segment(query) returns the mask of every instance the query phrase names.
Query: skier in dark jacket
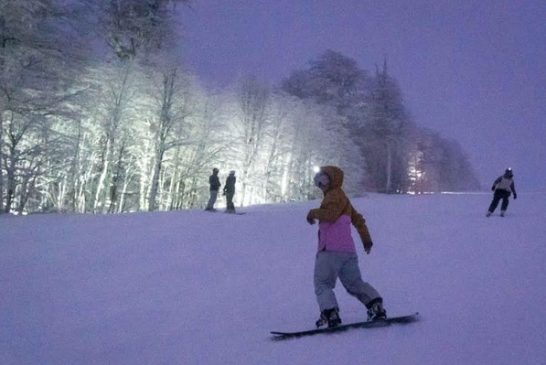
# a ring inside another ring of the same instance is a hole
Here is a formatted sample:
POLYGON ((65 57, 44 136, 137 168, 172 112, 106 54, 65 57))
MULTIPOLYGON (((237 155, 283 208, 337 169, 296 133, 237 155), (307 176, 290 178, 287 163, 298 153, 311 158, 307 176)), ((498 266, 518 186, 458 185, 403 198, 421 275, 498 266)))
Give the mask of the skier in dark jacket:
POLYGON ((514 182, 512 168, 507 168, 504 174, 496 179, 491 189, 495 193, 486 215, 488 217, 493 213, 501 200, 502 200, 500 217, 504 217, 507 208, 509 203, 509 198, 512 192, 515 200, 517 199, 517 195, 514 182))
POLYGON ((205 210, 210 211, 215 211, 217 210, 213 207, 216 201, 219 189, 221 185, 220 181, 218 176, 219 170, 218 168, 213 168, 213 171, 209 178, 210 192, 210 197, 207 205, 205 209, 205 210))
POLYGON ((229 213, 235 213, 235 209, 233 201, 233 199, 235 192, 235 184, 236 182, 235 171, 231 170, 226 180, 226 182, 223 191, 223 195, 227 196, 226 197, 227 205, 226 212, 229 213))

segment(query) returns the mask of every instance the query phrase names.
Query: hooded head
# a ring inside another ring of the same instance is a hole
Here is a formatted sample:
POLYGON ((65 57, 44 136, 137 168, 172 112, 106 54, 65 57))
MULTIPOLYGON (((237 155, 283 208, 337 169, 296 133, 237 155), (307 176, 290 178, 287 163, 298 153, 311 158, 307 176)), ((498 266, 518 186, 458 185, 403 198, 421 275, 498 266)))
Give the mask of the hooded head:
POLYGON ((508 168, 505 170, 504 177, 508 178, 512 178, 513 176, 513 172, 511 168, 508 168))
POLYGON ((219 173, 219 169, 217 168, 213 168, 213 172, 212 170, 213 174, 218 174, 219 173))
POLYGON ((335 166, 322 166, 319 171, 314 177, 315 185, 324 190, 324 191, 328 191, 335 188, 341 188, 343 182, 343 178, 344 174, 342 170, 335 166))

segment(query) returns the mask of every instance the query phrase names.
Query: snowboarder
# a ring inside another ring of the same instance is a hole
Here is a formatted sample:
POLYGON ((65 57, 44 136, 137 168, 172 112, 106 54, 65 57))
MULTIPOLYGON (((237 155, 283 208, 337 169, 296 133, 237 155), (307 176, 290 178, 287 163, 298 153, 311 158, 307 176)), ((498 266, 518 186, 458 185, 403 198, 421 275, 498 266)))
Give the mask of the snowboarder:
POLYGON ((227 205, 226 212, 227 213, 235 213, 235 209, 233 201, 233 199, 235 192, 235 184, 236 182, 235 171, 231 170, 226 180, 226 182, 223 191, 223 195, 226 196, 227 205))
POLYGON ((218 168, 213 168, 212 173, 209 178, 210 192, 210 197, 207 205, 205 209, 205 210, 210 211, 215 211, 217 210, 213 207, 216 201, 219 189, 221 185, 220 181, 218 176, 219 170, 218 168))
POLYGON ((314 184, 322 190, 324 197, 318 209, 311 209, 306 217, 309 224, 314 224, 315 220, 319 220, 318 250, 315 261, 314 278, 314 284, 315 292, 321 313, 320 318, 316 323, 317 328, 326 324, 330 327, 335 327, 342 323, 339 314, 339 307, 333 290, 338 277, 348 293, 355 297, 367 307, 368 320, 386 319, 386 312, 383 306, 383 299, 374 287, 362 280, 355 246, 351 233, 351 224, 357 229, 364 247, 365 252, 369 254, 373 245, 365 220, 361 214, 354 208, 342 189, 343 178, 344 174, 340 168, 333 166, 323 166, 314 178, 314 184))
POLYGON ((488 211, 486 215, 488 217, 494 212, 500 201, 502 198, 501 211, 500 216, 504 218, 509 202, 509 198, 512 192, 515 200, 517 197, 513 176, 513 172, 511 168, 507 168, 504 174, 495 180, 491 189, 494 193, 493 199, 489 207, 488 211))

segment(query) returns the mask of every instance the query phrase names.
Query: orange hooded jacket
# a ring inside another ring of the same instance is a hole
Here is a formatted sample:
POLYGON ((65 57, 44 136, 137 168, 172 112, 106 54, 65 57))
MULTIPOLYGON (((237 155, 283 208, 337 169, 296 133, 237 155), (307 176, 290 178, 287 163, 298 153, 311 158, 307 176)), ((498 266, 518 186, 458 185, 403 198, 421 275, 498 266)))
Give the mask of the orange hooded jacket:
MULTIPOLYGON (((347 216, 350 220, 351 224, 355 227, 360 237, 366 252, 369 253, 373 243, 364 218, 352 205, 350 201, 342 189, 343 179, 344 174, 342 170, 335 166, 323 166, 319 170, 328 175, 330 182, 328 189, 324 192, 324 197, 319 208, 310 210, 308 215, 307 220, 318 219, 320 223, 327 223, 334 224, 343 216, 347 216)), ((319 249, 324 243, 319 242, 319 249)), ((321 233, 319 229, 319 241, 321 233)), ((350 227, 348 233, 350 236, 350 227)), ((328 249, 328 247, 323 248, 321 249, 328 249)))

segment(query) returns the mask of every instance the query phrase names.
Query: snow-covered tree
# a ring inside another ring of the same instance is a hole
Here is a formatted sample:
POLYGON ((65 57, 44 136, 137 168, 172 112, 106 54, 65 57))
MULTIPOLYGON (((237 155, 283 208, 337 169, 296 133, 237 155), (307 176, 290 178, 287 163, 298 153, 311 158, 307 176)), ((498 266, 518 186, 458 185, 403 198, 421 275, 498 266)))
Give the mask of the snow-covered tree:
MULTIPOLYGON (((349 139, 343 139, 339 146, 351 146, 358 145, 362 150, 365 142, 360 131, 366 123, 369 97, 371 82, 367 72, 359 68, 354 60, 334 51, 328 50, 316 59, 311 61, 308 69, 293 72, 282 84, 283 90, 302 99, 312 101, 317 104, 324 106, 326 111, 333 109, 337 116, 330 119, 330 128, 334 126, 349 139)), ((362 151, 353 151, 349 153, 344 153, 341 160, 344 164, 354 166, 365 166, 366 157, 362 151)), ((358 178, 364 181, 363 169, 359 169, 358 178)), ((355 189, 360 192, 363 189, 355 189)))
POLYGON ((322 54, 315 60, 310 61, 308 69, 295 71, 281 84, 284 91, 303 99, 311 99, 319 104, 334 107, 339 114, 352 126, 359 126, 363 121, 366 98, 369 92, 369 79, 367 72, 359 68, 356 61, 332 50, 328 50, 322 54))
MULTIPOLYGON (((38 149, 28 145, 38 140, 31 135, 37 131, 51 130, 49 124, 55 120, 55 115, 64 113, 63 107, 68 100, 79 93, 73 82, 74 76, 83 65, 80 55, 85 55, 79 32, 66 31, 74 25, 69 15, 75 14, 73 6, 63 6, 60 2, 42 0, 30 1, 24 0, 18 1, 0 0, 0 204, 5 212, 11 211, 16 192, 16 185, 25 183, 29 173, 35 173, 37 169, 29 169, 21 166, 36 162, 34 154, 31 162, 26 160, 29 149, 36 151, 38 149)), ((20 196, 19 209, 26 200, 25 196, 20 196)))
POLYGON ((480 185, 473 169, 466 155, 459 144, 453 140, 441 137, 437 132, 423 128, 416 131, 412 143, 413 143, 410 154, 412 163, 410 165, 409 175, 412 182, 408 190, 414 193, 448 191, 470 191, 479 189, 480 185))
POLYGON ((101 33, 108 44, 119 59, 132 59, 143 53, 155 52, 163 47, 165 40, 171 36, 173 31, 173 25, 176 13, 175 8, 177 4, 189 3, 191 0, 105 0, 97 4, 101 33))
POLYGON ((240 198, 242 202, 247 202, 246 196, 248 191, 259 184, 259 179, 264 177, 257 173, 259 166, 260 154, 265 148, 264 142, 266 133, 268 128, 268 110, 270 98, 270 92, 267 87, 262 85, 252 76, 241 81, 237 89, 237 113, 234 120, 234 130, 238 135, 240 142, 236 144, 240 149, 240 158, 242 170, 240 175, 241 189, 240 198), (254 178, 252 182, 250 178, 254 178))
POLYGON ((378 191, 388 193, 401 192, 406 190, 407 182, 407 155, 408 139, 414 126, 409 120, 408 114, 403 103, 401 90, 396 81, 387 72, 386 60, 382 70, 377 70, 372 83, 371 92, 369 96, 367 120, 361 131, 363 142, 363 151, 366 158, 368 177, 368 185, 378 191))

